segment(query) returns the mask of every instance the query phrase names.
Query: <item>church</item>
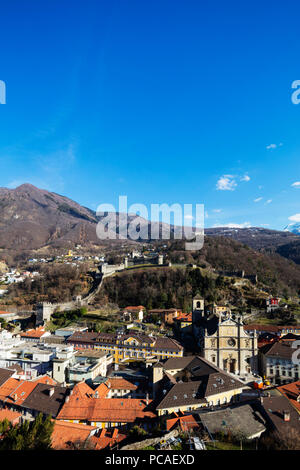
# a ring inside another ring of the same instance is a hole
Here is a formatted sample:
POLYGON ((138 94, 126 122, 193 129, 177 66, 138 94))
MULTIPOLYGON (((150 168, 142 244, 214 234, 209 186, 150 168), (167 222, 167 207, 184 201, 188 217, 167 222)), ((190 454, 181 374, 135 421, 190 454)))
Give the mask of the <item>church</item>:
POLYGON ((258 373, 258 355, 257 336, 255 332, 252 336, 245 332, 242 319, 240 315, 232 314, 228 307, 219 307, 215 305, 204 307, 204 299, 197 295, 193 300, 193 312, 192 316, 193 334, 201 351, 201 356, 217 366, 219 368, 227 372, 235 374, 242 377, 258 373))

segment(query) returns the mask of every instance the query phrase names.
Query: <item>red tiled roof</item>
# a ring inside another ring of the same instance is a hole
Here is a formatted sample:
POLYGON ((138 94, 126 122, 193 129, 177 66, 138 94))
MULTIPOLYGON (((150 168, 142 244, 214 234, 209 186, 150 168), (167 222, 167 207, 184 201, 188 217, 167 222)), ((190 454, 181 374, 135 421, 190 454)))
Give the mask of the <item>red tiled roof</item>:
POLYGON ((298 411, 300 414, 300 402, 296 400, 300 397, 300 380, 297 381, 289 384, 287 384, 277 387, 277 388, 290 402, 298 411))
POLYGON ((106 398, 107 395, 109 391, 109 388, 106 383, 103 383, 99 385, 94 392, 94 393, 97 392, 98 394, 98 398, 106 398))
POLYGON ((6 419, 12 423, 12 424, 16 423, 20 419, 22 415, 19 413, 6 408, 2 408, 1 410, 0 408, 0 421, 2 421, 6 419))
POLYGON ((29 330, 20 334, 21 337, 26 337, 39 338, 43 336, 46 332, 46 331, 43 327, 39 327, 39 328, 29 330))
POLYGON ((13 378, 9 378, 0 388, 0 400, 6 403, 13 404, 22 405, 24 401, 31 393, 37 385, 39 383, 28 381, 22 380, 18 380, 13 378))
POLYGON ((167 420, 167 429, 168 431, 175 427, 180 426, 182 431, 185 431, 197 428, 199 427, 199 425, 195 419, 193 415, 190 415, 180 416, 175 413, 175 417, 167 420))
POLYGON ((56 420, 51 438, 52 442, 52 448, 58 450, 65 450, 71 448, 70 444, 79 442, 79 441, 83 442, 87 440, 90 436, 92 431, 98 428, 87 425, 67 422, 61 421, 56 420))
POLYGON ((178 321, 178 320, 181 321, 185 321, 192 322, 192 313, 181 313, 173 320, 178 321))
POLYGON ((73 419, 90 422, 133 422, 137 419, 142 418, 152 418, 156 417, 156 414, 149 410, 145 400, 120 398, 81 398, 73 394, 72 394, 67 402, 66 401, 57 417, 58 419, 67 420, 73 420, 73 419))
POLYGON ((124 390, 136 390, 138 387, 136 385, 121 377, 110 377, 105 383, 105 385, 111 389, 124 390))
POLYGON ((91 440, 92 442, 95 446, 95 450, 99 450, 104 449, 108 447, 111 447, 125 439, 128 435, 118 432, 120 431, 116 428, 113 430, 108 431, 107 429, 102 429, 99 434, 100 435, 96 435, 92 436, 91 440))
POLYGON ((32 380, 32 382, 39 383, 41 383, 51 385, 57 385, 57 380, 56 382, 53 378, 44 375, 36 378, 32 380))
POLYGON ((125 310, 145 310, 145 307, 140 305, 138 306, 131 306, 125 307, 125 310))

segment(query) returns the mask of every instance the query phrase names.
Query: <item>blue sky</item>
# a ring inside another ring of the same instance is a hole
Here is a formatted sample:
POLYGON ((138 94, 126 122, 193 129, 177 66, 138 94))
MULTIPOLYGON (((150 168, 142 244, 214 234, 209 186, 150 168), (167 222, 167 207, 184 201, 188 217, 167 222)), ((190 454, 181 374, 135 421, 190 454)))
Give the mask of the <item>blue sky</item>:
POLYGON ((149 1, 101 0, 70 1, 62 0, 10 0, 1 6, 1 43, 0 80, 5 81, 7 89, 6 105, 0 105, 0 186, 13 188, 25 182, 65 195, 92 209, 103 203, 118 204, 118 195, 128 195, 128 204, 175 203, 204 203, 206 212, 205 226, 248 225, 282 229, 290 222, 290 217, 300 221, 300 106, 292 103, 292 82, 300 78, 300 55, 299 2, 218 1, 214 2, 153 0, 149 1))

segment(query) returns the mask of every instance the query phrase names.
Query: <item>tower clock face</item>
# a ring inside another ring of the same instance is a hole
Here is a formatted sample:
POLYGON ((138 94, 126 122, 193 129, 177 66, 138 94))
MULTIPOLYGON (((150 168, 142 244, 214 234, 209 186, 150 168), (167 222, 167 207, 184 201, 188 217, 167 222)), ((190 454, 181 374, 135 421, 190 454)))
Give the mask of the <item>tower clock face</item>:
POLYGON ((236 341, 232 338, 231 337, 228 341, 228 345, 232 347, 236 345, 236 341))

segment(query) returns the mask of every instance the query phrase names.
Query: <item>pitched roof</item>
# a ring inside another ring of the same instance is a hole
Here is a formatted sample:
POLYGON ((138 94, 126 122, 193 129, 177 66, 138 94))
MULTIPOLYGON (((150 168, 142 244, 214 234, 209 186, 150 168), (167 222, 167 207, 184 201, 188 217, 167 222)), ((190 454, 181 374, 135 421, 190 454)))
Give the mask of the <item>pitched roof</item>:
POLYGON ((29 330, 20 334, 20 336, 26 338, 26 337, 31 338, 40 338, 46 333, 47 333, 45 329, 42 327, 37 327, 39 328, 29 330))
POLYGON ((109 378, 105 383, 106 386, 111 389, 122 390, 136 390, 138 387, 134 384, 122 377, 110 377, 109 378))
POLYGON ((300 401, 297 400, 300 400, 300 380, 298 380, 298 381, 277 387, 277 391, 278 389, 290 402, 298 411, 300 414, 300 401))
POLYGON ((166 421, 167 429, 168 431, 178 426, 180 426, 181 430, 184 431, 191 430, 199 427, 199 425, 194 416, 190 414, 191 415, 185 415, 181 416, 176 413, 174 413, 175 417, 171 418, 166 421))
POLYGON ((285 396, 275 389, 271 391, 271 397, 264 397, 263 400, 262 409, 266 417, 271 424, 279 433, 288 434, 292 428, 299 430, 299 414, 296 409, 292 406, 290 402, 285 396), (290 413, 290 421, 284 421, 284 412, 287 411, 290 413))
POLYGON ((131 306, 125 307, 125 310, 131 310, 136 311, 136 310, 140 311, 141 310, 145 310, 145 307, 141 305, 137 306, 131 306))
POLYGON ((44 376, 39 376, 36 378, 32 379, 32 382, 39 383, 41 383, 51 385, 57 385, 58 382, 49 376, 47 375, 42 375, 44 376))
POLYGON ((96 427, 87 425, 62 421, 55 420, 53 432, 51 437, 52 443, 52 448, 58 450, 65 450, 71 448, 72 443, 83 442, 87 440, 95 429, 97 429, 96 427))
POLYGON ((197 356, 181 358, 176 366, 176 360, 170 359, 164 365, 164 371, 174 368, 181 370, 173 376, 169 377, 170 381, 169 385, 174 384, 163 398, 156 409, 162 409, 201 404, 206 403, 211 396, 229 391, 243 388, 246 385, 236 379, 231 375, 216 367, 205 359, 197 356), (167 364, 172 366, 167 368, 167 364))
POLYGON ((57 419, 73 419, 91 422, 133 422, 137 419, 153 418, 157 415, 150 410, 150 406, 147 405, 145 400, 136 399, 118 398, 81 398, 71 395, 68 402, 65 403, 58 415, 57 419))
POLYGON ((0 368, 0 387, 11 377, 15 374, 15 370, 3 368, 0 368))
POLYGON ((228 407, 224 409, 198 414, 201 420, 210 433, 214 434, 218 432, 228 432, 237 433, 237 432, 245 434, 248 439, 266 430, 262 416, 258 413, 253 411, 252 407, 248 404, 243 404, 243 405, 232 407, 228 407))
POLYGON ((243 326, 244 330, 248 330, 251 331, 255 330, 258 331, 262 331, 275 332, 275 333, 279 332, 279 327, 274 325, 267 325, 255 324, 251 324, 249 325, 245 325, 243 326))
POLYGON ((167 393, 157 407, 158 411, 160 409, 177 408, 181 406, 195 405, 199 404, 200 405, 207 403, 207 401, 201 389, 202 387, 202 381, 192 381, 179 383, 174 384, 172 388, 167 393))
POLYGON ((192 322, 192 313, 180 313, 175 319, 174 317, 174 321, 183 321, 192 322))
POLYGON ((13 411, 7 408, 4 408, 0 409, 0 421, 2 421, 6 419, 11 422, 13 422, 16 420, 20 419, 22 415, 19 413, 15 411, 13 411))
POLYGON ((278 342, 276 342, 262 347, 260 351, 267 357, 280 358, 291 359, 293 354, 295 350, 291 348, 290 344, 278 342))
POLYGON ((172 339, 173 338, 158 336, 155 340, 154 348, 159 349, 170 351, 181 351, 184 349, 183 348, 176 340, 172 339))
POLYGON ((67 387, 54 386, 42 383, 37 383, 32 391, 23 403, 23 406, 31 410, 34 410, 42 413, 46 415, 51 415, 52 417, 56 417, 65 400, 65 397, 67 393, 67 387), (51 396, 51 391, 54 393, 51 396))
POLYGON ((114 428, 113 430, 102 429, 99 433, 97 432, 96 434, 91 437, 91 441, 95 446, 94 450, 99 450, 107 448, 111 448, 114 445, 126 439, 127 435, 123 433, 120 433, 118 429, 114 428))
POLYGON ((34 382, 24 380, 20 380, 12 378, 9 378, 0 388, 0 400, 4 403, 22 405, 25 400, 38 384, 34 382))

